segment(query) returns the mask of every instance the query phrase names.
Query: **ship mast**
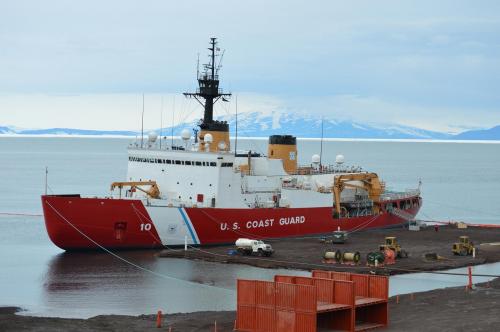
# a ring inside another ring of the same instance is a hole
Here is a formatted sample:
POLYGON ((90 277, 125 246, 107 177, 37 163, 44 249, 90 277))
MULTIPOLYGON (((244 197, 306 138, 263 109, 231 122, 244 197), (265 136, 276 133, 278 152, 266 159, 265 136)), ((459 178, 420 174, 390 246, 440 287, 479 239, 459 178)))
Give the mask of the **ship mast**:
POLYGON ((229 132, 229 126, 227 122, 218 121, 214 121, 213 116, 213 109, 214 105, 221 97, 223 101, 228 101, 223 97, 230 97, 231 93, 223 93, 222 89, 219 88, 219 78, 218 73, 222 64, 216 65, 216 58, 217 54, 220 50, 217 46, 217 38, 212 37, 210 41, 210 46, 208 49, 210 52, 210 61, 208 64, 204 64, 204 69, 202 73, 198 73, 197 78, 199 87, 196 92, 187 92, 183 94, 187 97, 194 98, 204 107, 204 116, 200 123, 200 128, 204 131, 229 132))

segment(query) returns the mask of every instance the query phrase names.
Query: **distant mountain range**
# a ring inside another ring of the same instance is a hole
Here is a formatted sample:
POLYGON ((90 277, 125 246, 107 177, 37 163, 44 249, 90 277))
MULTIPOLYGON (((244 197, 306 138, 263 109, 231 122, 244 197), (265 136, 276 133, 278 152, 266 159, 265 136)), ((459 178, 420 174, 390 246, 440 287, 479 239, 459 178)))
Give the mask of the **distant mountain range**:
POLYGON ((499 125, 492 128, 483 130, 472 130, 466 131, 454 136, 455 139, 466 140, 500 140, 500 125, 499 125))
MULTIPOLYGON (((267 113, 251 112, 238 114, 238 137, 265 137, 275 134, 292 134, 298 137, 309 138, 316 138, 321 137, 321 127, 323 121, 323 137, 328 138, 350 138, 373 139, 434 139, 457 140, 500 140, 500 125, 490 129, 465 131, 459 134, 452 134, 426 130, 413 127, 392 124, 382 125, 366 124, 350 121, 338 121, 326 118, 322 120, 319 116, 295 113, 289 113, 275 111, 267 113)), ((128 136, 132 137, 140 135, 140 131, 112 131, 63 128, 35 129, 22 129, 5 126, 0 126, 0 134, 17 135, 58 135, 101 136, 128 136)), ((236 133, 236 119, 233 114, 216 118, 219 120, 226 121, 230 124, 232 136, 236 133)), ((174 135, 179 135, 182 130, 186 128, 190 129, 196 126, 197 121, 176 125, 173 129, 174 135)), ((172 127, 160 129, 148 130, 167 135, 171 135, 172 127)))

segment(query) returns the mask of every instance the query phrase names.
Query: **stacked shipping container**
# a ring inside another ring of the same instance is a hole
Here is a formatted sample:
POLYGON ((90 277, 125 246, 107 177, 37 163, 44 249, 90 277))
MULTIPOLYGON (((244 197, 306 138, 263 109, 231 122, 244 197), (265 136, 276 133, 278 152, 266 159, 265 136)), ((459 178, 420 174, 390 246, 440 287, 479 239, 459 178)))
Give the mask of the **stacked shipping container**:
POLYGON ((328 330, 334 330, 355 331, 387 325, 388 277, 321 271, 313 271, 313 277, 275 276, 274 282, 250 280, 238 280, 237 289, 237 331, 282 332, 309 332, 317 331, 318 327, 328 330))

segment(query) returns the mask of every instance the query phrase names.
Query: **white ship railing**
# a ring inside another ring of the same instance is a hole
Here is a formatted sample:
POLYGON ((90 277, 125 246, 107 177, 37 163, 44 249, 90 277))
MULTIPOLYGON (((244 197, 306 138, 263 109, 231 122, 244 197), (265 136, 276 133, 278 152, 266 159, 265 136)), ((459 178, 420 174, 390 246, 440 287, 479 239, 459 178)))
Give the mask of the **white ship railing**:
POLYGON ((328 174, 351 173, 360 173, 364 172, 361 166, 354 166, 335 164, 330 164, 328 165, 323 165, 320 167, 315 167, 311 165, 299 165, 297 172, 293 175, 313 175, 328 174))
POLYGON ((417 196, 420 196, 420 190, 418 189, 413 189, 409 190, 404 191, 406 192, 396 193, 385 193, 381 195, 381 199, 382 201, 400 199, 404 199, 417 196))

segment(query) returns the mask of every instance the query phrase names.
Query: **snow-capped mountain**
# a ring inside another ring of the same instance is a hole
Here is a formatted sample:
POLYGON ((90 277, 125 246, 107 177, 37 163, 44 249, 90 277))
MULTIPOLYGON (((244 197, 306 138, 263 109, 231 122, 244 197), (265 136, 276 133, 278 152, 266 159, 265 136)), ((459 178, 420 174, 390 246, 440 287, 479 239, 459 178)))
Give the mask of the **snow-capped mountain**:
MULTIPOLYGON (((337 121, 332 119, 322 118, 320 116, 296 113, 274 112, 267 113, 253 112, 243 113, 238 115, 238 136, 243 137, 267 137, 274 134, 292 134, 298 137, 307 138, 316 138, 321 137, 321 129, 323 121, 323 136, 326 138, 363 138, 386 139, 449 139, 451 135, 443 133, 405 126, 391 124, 389 125, 373 125, 365 124, 349 121, 337 121)), ((217 120, 228 121, 232 135, 236 133, 236 115, 217 116, 217 120)), ((197 125, 195 120, 194 122, 181 124, 174 127, 174 134, 178 134, 183 128, 193 128, 197 125)), ((162 130, 163 135, 170 135, 172 128, 166 128, 162 130)))
POLYGON ((0 126, 0 134, 12 134, 16 132, 13 132, 11 128, 7 126, 0 126))
MULTIPOLYGON (((455 135, 395 124, 370 124, 351 121, 341 121, 304 113, 276 111, 268 112, 246 112, 238 115, 238 134, 239 138, 250 137, 267 137, 274 134, 291 134, 301 138, 321 138, 321 128, 323 123, 323 137, 328 138, 392 139, 479 139, 500 140, 499 126, 488 130, 468 131, 455 135)), ((0 126, 0 134, 7 135, 19 134, 26 135, 53 135, 106 136, 139 136, 141 131, 109 131, 63 128, 35 129, 23 129, 6 126, 0 126)), ((197 127, 197 121, 192 121, 161 129, 145 130, 147 132, 154 131, 164 136, 169 136, 173 132, 175 136, 179 136, 183 129, 192 129, 197 127)), ((227 121, 230 125, 231 135, 236 135, 236 116, 232 114, 215 118, 220 121, 227 121)))
POLYGON ((467 140, 500 140, 500 125, 488 129, 478 130, 472 130, 466 131, 455 136, 456 139, 467 140))

